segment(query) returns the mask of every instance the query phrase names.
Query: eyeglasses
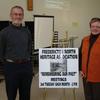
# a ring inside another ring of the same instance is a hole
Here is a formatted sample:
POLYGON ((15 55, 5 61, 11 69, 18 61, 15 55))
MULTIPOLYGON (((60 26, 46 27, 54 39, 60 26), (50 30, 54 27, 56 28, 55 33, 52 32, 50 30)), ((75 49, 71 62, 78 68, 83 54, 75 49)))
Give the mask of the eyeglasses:
POLYGON ((91 26, 91 28, 100 28, 100 26, 91 26))
POLYGON ((19 16, 23 16, 23 13, 12 13, 12 15, 19 16))

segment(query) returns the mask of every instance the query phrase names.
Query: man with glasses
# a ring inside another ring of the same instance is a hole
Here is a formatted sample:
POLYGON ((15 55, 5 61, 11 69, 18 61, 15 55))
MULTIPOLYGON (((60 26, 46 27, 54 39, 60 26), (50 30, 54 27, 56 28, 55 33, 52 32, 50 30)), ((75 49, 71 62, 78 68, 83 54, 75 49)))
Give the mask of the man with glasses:
POLYGON ((31 50, 32 42, 31 35, 28 29, 24 27, 22 27, 22 21, 24 17, 24 9, 20 6, 15 6, 11 8, 10 14, 11 20, 11 24, 0 32, 0 59, 4 64, 3 63, 5 77, 6 89, 8 100, 15 100, 16 98, 17 90, 19 90, 19 100, 30 100, 30 91, 32 79, 32 75, 33 69, 32 71, 31 56, 31 50))
POLYGON ((83 38, 82 43, 80 50, 80 64, 82 67, 82 75, 84 82, 84 87, 86 100, 100 100, 100 18, 92 18, 89 24, 90 24, 90 35, 87 36, 83 38))

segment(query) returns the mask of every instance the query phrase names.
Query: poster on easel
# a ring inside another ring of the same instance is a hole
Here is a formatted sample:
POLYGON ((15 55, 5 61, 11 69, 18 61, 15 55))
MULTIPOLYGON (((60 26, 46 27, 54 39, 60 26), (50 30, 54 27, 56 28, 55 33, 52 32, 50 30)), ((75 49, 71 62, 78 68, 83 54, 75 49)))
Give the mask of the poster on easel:
POLYGON ((79 57, 77 56, 79 55, 78 52, 78 48, 40 48, 39 51, 39 88, 78 88, 79 86, 79 76, 78 61, 79 57))

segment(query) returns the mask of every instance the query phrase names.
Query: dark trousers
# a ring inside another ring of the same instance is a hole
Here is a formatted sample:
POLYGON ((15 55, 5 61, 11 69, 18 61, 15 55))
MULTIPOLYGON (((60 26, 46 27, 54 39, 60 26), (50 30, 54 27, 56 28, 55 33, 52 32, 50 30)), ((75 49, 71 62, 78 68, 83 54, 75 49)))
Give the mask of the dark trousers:
POLYGON ((30 93, 32 78, 32 64, 29 62, 21 64, 10 63, 8 62, 4 64, 5 81, 6 85, 6 89, 8 100, 15 100, 16 98, 17 91, 19 88, 19 100, 30 100, 30 93))
POLYGON ((100 100, 100 82, 95 83, 91 82, 88 82, 84 81, 84 85, 85 99, 88 100, 100 100))

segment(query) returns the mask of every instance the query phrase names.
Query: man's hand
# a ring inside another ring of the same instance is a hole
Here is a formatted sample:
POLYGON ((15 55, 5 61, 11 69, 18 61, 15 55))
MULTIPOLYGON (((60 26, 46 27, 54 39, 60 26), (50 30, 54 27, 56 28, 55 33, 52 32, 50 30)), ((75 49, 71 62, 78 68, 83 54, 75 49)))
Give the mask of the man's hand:
POLYGON ((80 71, 82 78, 86 78, 85 74, 81 71, 80 71))

